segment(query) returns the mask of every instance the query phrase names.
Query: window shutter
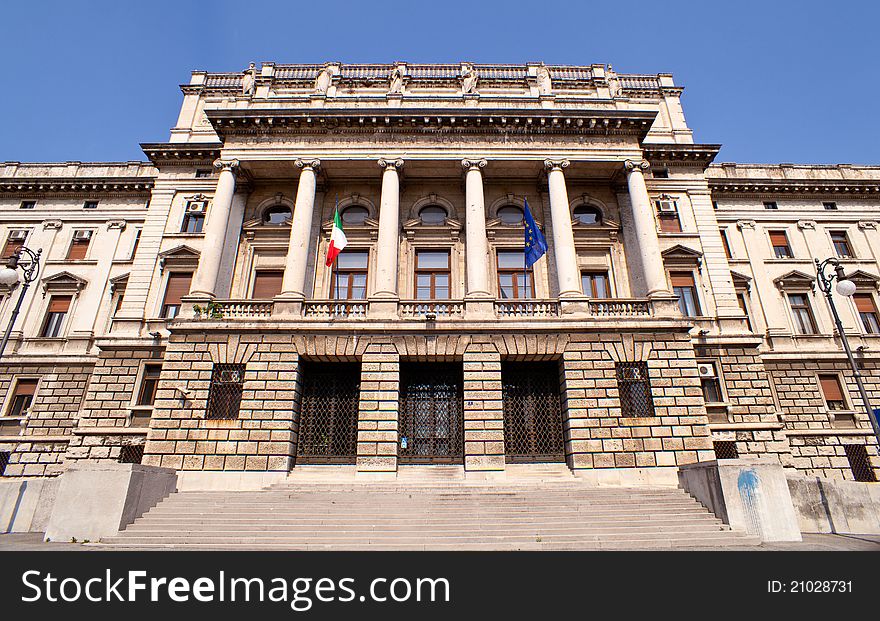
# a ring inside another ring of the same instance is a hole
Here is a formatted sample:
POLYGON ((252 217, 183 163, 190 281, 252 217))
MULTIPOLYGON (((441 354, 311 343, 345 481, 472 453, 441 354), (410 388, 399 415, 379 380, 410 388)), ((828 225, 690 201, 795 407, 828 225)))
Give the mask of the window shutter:
POLYGON ((270 271, 262 270, 255 273, 253 288, 252 299, 260 300, 273 298, 281 292, 283 276, 283 271, 270 271))
POLYGON ((826 401, 844 401, 840 384, 837 375, 824 375, 819 377, 822 390, 825 397, 826 401))
POLYGON ((853 296, 857 310, 861 313, 876 313, 876 307, 872 295, 865 293, 861 293, 853 296))
POLYGON ((38 379, 21 379, 17 382, 14 394, 16 396, 32 396, 35 394, 38 382, 38 379))
POLYGON ((68 312, 72 300, 72 296, 52 296, 49 303, 48 312, 53 313, 64 313, 68 312))
POLYGON ((785 233, 781 231, 771 231, 770 236, 771 242, 773 246, 788 246, 788 242, 787 237, 785 233))
POLYGON ((170 274, 168 280, 164 300, 164 305, 180 305, 182 297, 188 294, 191 285, 192 273, 176 272, 170 274))
POLYGON ((671 282, 673 287, 693 287, 695 286, 693 274, 689 272, 671 272, 670 275, 671 282))
POLYGON ((89 240, 73 240, 68 253, 68 260, 82 260, 86 258, 87 253, 89 246, 89 240))

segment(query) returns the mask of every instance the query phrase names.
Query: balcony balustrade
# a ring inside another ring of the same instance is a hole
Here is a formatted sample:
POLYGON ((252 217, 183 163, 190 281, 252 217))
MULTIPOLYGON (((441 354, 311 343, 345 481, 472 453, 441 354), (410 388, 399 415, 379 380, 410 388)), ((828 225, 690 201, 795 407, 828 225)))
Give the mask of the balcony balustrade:
POLYGON ((402 318, 424 318, 430 316, 437 318, 448 319, 463 318, 466 307, 462 301, 401 301, 399 305, 399 316, 402 318))

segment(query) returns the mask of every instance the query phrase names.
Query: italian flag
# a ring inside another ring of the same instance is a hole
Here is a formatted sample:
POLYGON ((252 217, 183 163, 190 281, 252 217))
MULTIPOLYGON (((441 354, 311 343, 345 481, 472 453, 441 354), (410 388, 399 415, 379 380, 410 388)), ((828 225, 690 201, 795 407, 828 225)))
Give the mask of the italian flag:
POLYGON ((332 230, 326 260, 326 266, 330 267, 333 263, 338 255, 347 246, 347 240, 342 227, 342 221, 337 207, 335 211, 332 230))

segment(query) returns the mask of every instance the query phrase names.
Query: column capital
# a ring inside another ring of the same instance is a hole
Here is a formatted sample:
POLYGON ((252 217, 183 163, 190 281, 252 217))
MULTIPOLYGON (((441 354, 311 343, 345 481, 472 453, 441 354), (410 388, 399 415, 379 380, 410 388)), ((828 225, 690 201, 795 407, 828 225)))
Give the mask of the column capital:
POLYGON ((549 171, 557 170, 561 170, 568 167, 570 165, 570 161, 565 159, 560 160, 556 160, 546 159, 544 162, 545 169, 549 171))
POLYGON ((473 169, 479 170, 487 166, 487 159, 462 159, 461 164, 465 171, 469 171, 473 169))
POLYGON ((321 161, 318 159, 298 159, 294 161, 296 167, 305 169, 307 168, 313 171, 317 170, 321 165, 321 161))
POLYGON ((386 159, 382 158, 377 161, 379 167, 385 170, 394 169, 398 170, 402 168, 404 164, 404 160, 399 158, 395 159, 386 159))
POLYGON ((218 158, 213 163, 213 167, 221 172, 227 170, 234 173, 240 166, 240 161, 236 159, 227 160, 223 160, 218 158))
POLYGON ((649 162, 644 159, 639 160, 625 160, 624 164, 626 172, 629 173, 637 170, 643 171, 647 170, 650 166, 649 162))

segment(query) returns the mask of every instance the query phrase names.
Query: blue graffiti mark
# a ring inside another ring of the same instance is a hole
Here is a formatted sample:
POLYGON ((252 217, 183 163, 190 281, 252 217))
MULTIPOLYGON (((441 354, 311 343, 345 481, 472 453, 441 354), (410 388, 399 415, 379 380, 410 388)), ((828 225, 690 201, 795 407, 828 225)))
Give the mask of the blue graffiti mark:
POLYGON ((749 468, 741 471, 737 480, 737 485, 740 496, 743 502, 746 520, 749 524, 747 530, 762 537, 763 540, 763 530, 759 512, 756 506, 758 503, 758 489, 760 484, 760 480, 754 469, 749 468))
POLYGON ((741 496, 753 499, 758 486, 760 482, 757 474, 754 469, 746 469, 741 471, 738 477, 737 486, 741 496))

